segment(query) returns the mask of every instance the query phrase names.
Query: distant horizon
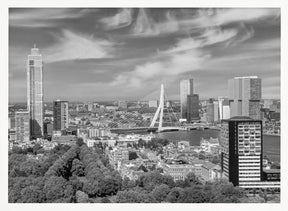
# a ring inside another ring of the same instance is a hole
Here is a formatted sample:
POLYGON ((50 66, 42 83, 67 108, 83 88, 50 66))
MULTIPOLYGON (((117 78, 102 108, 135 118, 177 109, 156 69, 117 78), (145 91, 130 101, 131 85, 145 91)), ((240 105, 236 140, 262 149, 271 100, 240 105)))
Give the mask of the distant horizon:
MULTIPOLYGON (((155 101, 155 100, 159 101, 159 99, 143 100, 110 100, 99 100, 93 101, 95 100, 88 101, 70 100, 63 99, 63 101, 67 101, 73 103, 90 103, 113 102, 121 101, 130 102, 142 102, 155 101)), ((281 101, 281 99, 279 98, 263 98, 260 100, 277 100, 281 101)), ((26 104, 28 102, 20 101, 16 102, 9 101, 9 104, 13 104, 20 103, 26 104)), ((203 101, 208 101, 210 98, 201 98, 198 100, 203 101)), ((53 100, 51 101, 43 101, 44 105, 46 103, 51 103, 57 100, 53 100)), ((179 101, 180 103, 180 99, 170 99, 167 101, 179 101)), ((219 98, 211 97, 213 99, 217 100, 219 98)), ((61 98, 60 100, 62 100, 61 98)))

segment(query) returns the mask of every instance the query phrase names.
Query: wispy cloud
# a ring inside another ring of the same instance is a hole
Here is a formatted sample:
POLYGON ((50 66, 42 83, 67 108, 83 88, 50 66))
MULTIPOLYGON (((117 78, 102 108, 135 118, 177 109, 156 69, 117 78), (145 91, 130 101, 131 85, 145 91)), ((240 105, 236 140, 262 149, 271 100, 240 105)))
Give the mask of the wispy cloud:
POLYGON ((107 30, 117 29, 129 26, 131 24, 132 20, 132 14, 133 10, 130 8, 125 8, 123 9, 122 9, 117 13, 113 16, 103 18, 99 21, 104 25, 104 28, 109 29, 107 30))
POLYGON ((227 91, 227 79, 231 77, 252 74, 263 78, 263 96, 267 93, 273 97, 274 92, 279 94, 280 66, 280 9, 261 8, 249 9, 243 8, 219 9, 169 9, 132 8, 106 9, 99 9, 94 13, 88 10, 58 8, 54 9, 13 9, 9 10, 10 17, 9 56, 9 79, 12 92, 21 92, 25 98, 25 90, 14 83, 26 84, 26 74, 25 69, 27 57, 34 42, 40 47, 47 72, 44 80, 53 84, 47 88, 46 97, 55 96, 56 90, 66 90, 58 96, 66 96, 72 99, 76 96, 81 96, 85 99, 91 98, 112 99, 121 97, 135 99, 147 95, 149 100, 153 93, 155 99, 159 97, 159 85, 164 82, 167 93, 171 93, 178 98, 179 85, 177 81, 181 78, 192 77, 201 84, 196 89, 196 93, 206 97, 221 95, 227 91))
POLYGON ((146 9, 139 9, 138 15, 135 22, 130 31, 133 36, 147 37, 148 36, 158 36, 164 34, 168 34, 177 32, 179 30, 179 26, 177 21, 174 15, 169 11, 166 14, 163 20, 159 22, 154 21, 152 17, 148 14, 146 9))
POLYGON ((280 18, 280 9, 267 9, 263 8, 251 9, 240 8, 238 9, 201 9, 197 10, 187 9, 186 13, 182 14, 182 10, 175 12, 168 10, 160 20, 161 21, 155 21, 152 16, 149 15, 147 9, 139 9, 138 15, 135 22, 131 27, 130 33, 134 36, 143 37, 147 37, 171 34, 175 33, 180 34, 187 34, 203 29, 211 27, 218 27, 237 22, 241 23, 242 28, 244 28, 246 23, 263 20, 269 18, 280 18))
MULTIPOLYGON (((236 45, 249 39, 254 35, 254 29, 248 29, 245 25, 241 24, 236 27, 223 29, 222 27, 216 25, 205 27, 199 31, 197 36, 183 38, 179 38, 178 42, 166 50, 160 51, 155 55, 154 60, 137 66, 131 71, 117 76, 111 85, 116 86, 123 85, 128 87, 139 88, 141 87, 149 81, 158 79, 158 82, 165 78, 168 79, 172 77, 178 77, 182 74, 187 74, 190 72, 203 69, 208 65, 216 62, 218 67, 222 67, 220 60, 224 63, 226 63, 236 60, 232 58, 213 59, 207 47, 220 44, 224 47, 236 45)), ((136 35, 140 33, 152 35, 160 33, 159 29, 153 28, 153 23, 151 26, 151 21, 143 9, 140 21, 143 24, 138 27, 136 22, 137 27, 132 29, 136 35)), ((248 58, 252 59, 255 55, 247 54, 243 55, 237 55, 236 61, 241 59, 244 60, 248 58)), ((275 44, 276 40, 272 43, 268 42, 266 46, 270 47, 275 44)), ((137 20, 139 22, 139 16, 137 20)))
POLYGON ((256 8, 252 9, 246 8, 227 8, 223 9, 217 8, 219 9, 198 9, 196 12, 191 10, 187 10, 184 14, 182 9, 182 12, 183 16, 178 19, 179 24, 182 28, 187 27, 189 29, 218 26, 222 26, 227 25, 233 23, 240 23, 244 24, 263 20, 268 19, 276 19, 277 23, 280 16, 280 9, 264 8, 256 8))
MULTIPOLYGON (((200 70, 203 66, 204 61, 211 57, 210 53, 206 50, 203 50, 204 47, 222 43, 224 47, 232 43, 241 42, 251 37, 253 32, 248 31, 245 33, 239 33, 237 29, 226 29, 224 30, 216 26, 207 28, 201 32, 198 36, 179 39, 177 43, 166 50, 157 52, 159 55, 154 58, 156 58, 154 62, 148 62, 142 65, 138 65, 133 71, 122 74, 116 77, 116 79, 110 84, 115 85, 124 85, 135 88, 140 87, 148 81, 157 78, 162 81, 165 78, 173 77, 188 73, 196 70, 200 70)), ((153 30, 150 25, 148 16, 143 16, 146 20, 144 26, 138 30, 139 34, 142 30, 151 35, 158 32, 153 30), (146 27, 150 27, 148 31, 146 27)))
POLYGON ((136 66, 134 70, 130 72, 122 73, 116 77, 114 81, 110 84, 113 86, 126 86, 130 88, 142 88, 143 84, 147 84, 147 82, 153 81, 157 83, 162 80, 168 80, 171 78, 179 77, 179 75, 196 70, 200 69, 203 63, 210 55, 198 49, 190 49, 189 51, 179 52, 171 54, 166 55, 162 52, 160 52, 159 58, 154 61, 145 63, 141 65, 136 66))
MULTIPOLYGON (((237 34, 238 36, 238 31, 234 29, 221 30, 221 28, 217 27, 213 27, 215 28, 209 28, 202 32, 199 36, 183 38, 179 40, 178 41, 174 46, 167 50, 161 53, 175 53, 183 51, 187 51, 192 49, 203 48, 203 47, 212 45, 226 42, 225 46, 226 45, 233 41, 231 40, 236 40, 237 34)), ((243 39, 241 38, 241 40, 245 40, 243 39)))
POLYGON ((75 9, 57 8, 55 9, 10 9, 9 16, 9 25, 15 27, 52 27, 58 24, 56 20, 64 19, 77 18, 78 18, 86 14, 90 10, 86 9, 81 9, 83 10, 75 9))
POLYGON ((238 9, 220 9, 214 10, 214 12, 211 16, 211 17, 214 21, 214 23, 218 25, 222 25, 240 21, 247 22, 262 20, 269 17, 276 17, 274 18, 280 17, 280 9, 264 8, 249 9, 244 8, 240 8, 238 9))
POLYGON ((73 32, 67 30, 63 30, 62 36, 57 36, 57 42, 52 46, 45 50, 45 61, 49 63, 50 62, 54 62, 66 60, 87 59, 93 59, 113 57, 114 42, 106 40, 94 38, 94 37, 81 34, 77 34, 73 32))
POLYGON ((142 65, 138 65, 133 71, 122 74, 116 77, 116 78, 111 84, 115 86, 120 85, 126 85, 130 87, 141 87, 144 82, 148 80, 157 78, 161 79, 166 77, 177 76, 193 71, 201 69, 203 62, 207 60, 211 56, 208 52, 203 50, 203 47, 230 41, 236 37, 238 33, 237 30, 230 29, 226 30, 222 30, 218 27, 206 29, 202 34, 194 38, 191 37, 179 39, 177 43, 166 50, 158 52, 158 59, 155 55, 156 61, 152 62, 148 62, 142 65))

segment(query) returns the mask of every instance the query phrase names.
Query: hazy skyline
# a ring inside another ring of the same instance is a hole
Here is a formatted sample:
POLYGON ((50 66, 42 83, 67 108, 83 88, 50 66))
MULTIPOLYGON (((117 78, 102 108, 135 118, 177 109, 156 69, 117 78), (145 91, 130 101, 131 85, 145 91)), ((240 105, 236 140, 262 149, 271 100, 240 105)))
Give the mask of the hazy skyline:
POLYGON ((26 101, 26 59, 35 42, 43 57, 44 65, 43 71, 44 81, 44 101, 51 101, 59 98, 65 100, 114 100, 118 99, 133 100, 158 99, 160 91, 160 84, 164 82, 166 94, 170 99, 179 99, 180 80, 190 77, 194 79, 194 91, 202 98, 214 97, 227 95, 228 79, 238 76, 258 75, 262 80, 262 98, 280 98, 280 9, 186 9, 63 9, 18 9, 14 8, 9 10, 9 101, 26 101))

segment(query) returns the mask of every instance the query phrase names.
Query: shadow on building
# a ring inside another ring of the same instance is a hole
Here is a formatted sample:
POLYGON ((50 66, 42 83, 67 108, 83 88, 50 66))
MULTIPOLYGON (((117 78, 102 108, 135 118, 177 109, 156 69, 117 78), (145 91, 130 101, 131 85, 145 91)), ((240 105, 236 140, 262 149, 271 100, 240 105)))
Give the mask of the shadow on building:
POLYGON ((42 128, 37 121, 38 120, 30 120, 30 128, 31 140, 38 138, 39 138, 43 137, 43 133, 42 128))

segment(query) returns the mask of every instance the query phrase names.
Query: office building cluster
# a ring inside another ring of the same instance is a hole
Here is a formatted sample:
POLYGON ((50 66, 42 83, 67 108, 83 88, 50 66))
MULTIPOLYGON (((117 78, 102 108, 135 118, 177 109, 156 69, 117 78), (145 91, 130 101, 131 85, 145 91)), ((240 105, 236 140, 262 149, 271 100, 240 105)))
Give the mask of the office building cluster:
POLYGON ((13 115, 12 111, 9 115, 9 129, 11 129, 11 132, 9 131, 10 140, 21 142, 29 142, 30 140, 34 140, 42 138, 47 135, 52 135, 52 131, 58 133, 61 131, 68 129, 69 118, 68 113, 68 102, 58 100, 53 103, 53 123, 44 121, 44 108, 43 101, 44 103, 43 82, 43 65, 42 56, 35 44, 31 51, 32 52, 28 55, 27 64, 27 109, 25 110, 16 111, 13 115))
MULTIPOLYGON (((210 123, 215 123, 220 122, 224 119, 228 119, 234 116, 248 116, 252 118, 257 120, 261 119, 261 108, 262 92, 261 79, 256 76, 248 76, 246 77, 237 77, 228 80, 228 97, 218 97, 218 100, 211 98, 206 102, 206 111, 204 114, 204 118, 201 118, 201 120, 210 123)), ((200 120, 199 114, 199 95, 194 93, 193 83, 193 79, 185 79, 180 81, 180 94, 181 114, 181 118, 185 119, 188 123, 192 123, 200 120)))

